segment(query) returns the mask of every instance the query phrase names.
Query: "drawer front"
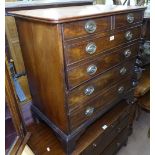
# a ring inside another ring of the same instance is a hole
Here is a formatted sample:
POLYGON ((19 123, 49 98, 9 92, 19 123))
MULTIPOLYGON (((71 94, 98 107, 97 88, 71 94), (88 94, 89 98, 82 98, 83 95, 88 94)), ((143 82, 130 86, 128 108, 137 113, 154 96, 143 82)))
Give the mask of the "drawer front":
MULTIPOLYGON (((116 136, 120 134, 123 130, 124 129, 128 126, 129 115, 127 116, 120 121, 122 122, 116 122, 118 123, 114 125, 116 126, 109 127, 106 129, 104 129, 108 131, 107 132, 102 134, 97 137, 99 138, 95 138, 97 139, 89 145, 81 154, 82 155, 97 155, 101 154, 106 147, 116 138, 116 136)), ((102 127, 106 126, 104 125, 104 123, 102 127)))
POLYGON ((143 12, 141 11, 139 12, 132 12, 124 14, 115 15, 115 28, 121 28, 127 26, 133 26, 135 24, 142 22, 143 18, 143 12))
POLYGON ((125 144, 128 138, 129 130, 127 126, 112 142, 100 155, 115 155, 119 149, 120 149, 123 144, 125 144))
POLYGON ((65 40, 74 38, 81 37, 83 36, 92 34, 106 31, 110 30, 111 23, 109 22, 111 22, 110 17, 102 17, 104 18, 89 19, 91 20, 77 21, 68 23, 64 23, 63 26, 63 32, 64 38, 65 40))
POLYGON ((136 55, 139 49, 139 45, 136 41, 136 44, 131 45, 121 49, 112 53, 110 53, 104 56, 96 58, 94 61, 89 62, 82 65, 82 64, 73 68, 68 70, 67 74, 68 84, 69 89, 70 89, 98 75, 104 72, 108 69, 114 66, 119 64, 120 62, 128 60, 132 57, 136 55))
POLYGON ((96 96, 99 92, 103 91, 111 86, 115 83, 122 79, 122 78, 127 77, 130 73, 130 76, 133 72, 135 60, 135 59, 136 58, 132 59, 128 62, 119 65, 119 66, 112 68, 114 69, 109 70, 103 74, 94 79, 93 79, 87 83, 80 86, 74 89, 69 93, 68 98, 68 102, 69 106, 72 105, 70 106, 76 105, 76 104, 85 102, 96 96))
POLYGON ((125 97, 124 96, 127 92, 132 86, 132 80, 131 76, 128 76, 127 78, 120 80, 120 82, 114 85, 109 89, 101 93, 97 96, 93 98, 93 100, 81 104, 80 101, 78 104, 74 105, 70 105, 69 112, 70 122, 70 126, 71 130, 75 129, 83 123, 91 119, 95 118, 97 114, 106 112, 109 108, 110 108, 117 102, 118 102, 125 97))
POLYGON ((113 34, 92 39, 84 41, 79 42, 71 44, 69 42, 65 44, 65 48, 64 46, 66 61, 67 65, 71 64, 75 62, 80 61, 86 58, 89 58, 100 53, 104 53, 113 48, 116 47, 120 46, 122 44, 127 43, 130 41, 141 38, 140 37, 141 31, 141 27, 137 27, 133 28, 125 30, 118 32, 116 32, 113 34))

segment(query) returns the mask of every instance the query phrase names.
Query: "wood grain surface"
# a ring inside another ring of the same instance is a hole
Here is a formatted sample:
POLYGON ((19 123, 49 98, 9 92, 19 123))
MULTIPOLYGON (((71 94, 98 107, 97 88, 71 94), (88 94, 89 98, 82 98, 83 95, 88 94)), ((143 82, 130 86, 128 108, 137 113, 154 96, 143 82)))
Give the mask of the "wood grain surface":
POLYGON ((121 80, 121 79, 133 74, 134 64, 135 58, 126 63, 123 63, 118 66, 111 69, 97 77, 92 79, 86 83, 85 83, 69 92, 68 95, 68 99, 67 99, 69 106, 72 105, 76 105, 76 104, 85 102, 93 98, 99 94, 101 92, 102 92, 108 88, 121 80), (84 93, 86 88, 91 87, 89 86, 93 86, 94 88, 94 92, 90 95, 85 95, 85 93, 84 93), (126 73, 123 75, 121 75, 120 71, 124 66, 126 70, 126 73))
POLYGON ((131 98, 133 97, 131 91, 133 91, 133 72, 132 68, 135 63, 135 58, 139 50, 139 42, 141 35, 141 29, 142 23, 141 18, 145 7, 130 6, 111 6, 107 7, 102 5, 67 7, 36 10, 27 10, 16 12, 14 12, 19 34, 25 65, 27 71, 28 79, 33 100, 32 110, 34 115, 48 124, 56 134, 67 154, 72 154, 81 135, 86 129, 100 117, 107 112, 119 102, 124 99, 130 102, 131 98), (89 19, 97 21, 97 31, 91 34, 84 33, 84 28, 85 24, 89 19), (85 88, 93 85, 95 86, 94 96, 86 97, 82 94, 85 88), (96 52, 90 56, 85 50, 87 45, 92 42, 96 44, 96 52), (123 22, 129 13, 135 14, 134 23, 130 24, 123 22), (97 71, 92 75, 88 75, 87 69, 92 65, 97 65, 97 71), (124 54, 125 49, 131 49, 131 55, 127 58, 124 54), (119 76, 122 67, 126 67, 127 74, 121 75, 119 76), (73 21, 77 22, 80 26, 74 25, 73 21))
POLYGON ((64 83, 64 72, 63 58, 62 47, 61 43, 62 43, 58 25, 51 25, 43 23, 36 23, 28 21, 24 21, 20 19, 16 20, 19 33, 20 41, 22 47, 22 51, 26 69, 27 71, 28 80, 33 101, 33 104, 41 109, 41 111, 63 130, 67 133, 68 127, 66 112, 64 107, 65 101, 65 96, 64 92, 65 88, 64 83), (55 42, 55 44, 52 43, 55 42))
MULTIPOLYGON (((82 152, 86 155, 86 153, 84 150, 87 148, 92 148, 93 150, 93 146, 92 145, 95 140, 100 137, 101 133, 103 135, 102 137, 102 141, 106 141, 106 139, 105 139, 108 132, 112 130, 112 128, 113 126, 115 130, 116 129, 115 126, 121 122, 121 120, 127 116, 130 111, 128 106, 123 100, 120 104, 107 113, 97 121, 90 127, 89 127, 79 140, 75 150, 73 153, 73 155, 77 155, 82 154, 82 152), (108 126, 107 131, 102 129, 103 124, 108 126)), ((38 124, 34 123, 28 126, 27 127, 30 132, 32 132, 32 136, 31 136, 29 141, 28 144, 32 150, 36 155, 43 155, 41 154, 49 155, 53 154, 54 155, 65 155, 65 153, 63 150, 62 146, 55 135, 54 134, 48 126, 42 122, 41 122, 38 124), (47 149, 48 147, 48 151, 47 149)))
POLYGON ((27 10, 15 11, 9 12, 9 14, 24 18, 36 20, 40 20, 44 22, 56 23, 60 23, 65 22, 79 20, 88 18, 104 16, 118 14, 123 13, 128 11, 128 12, 140 10, 144 10, 145 8, 146 7, 136 6, 114 6, 96 5, 89 5, 85 6, 75 6, 69 7, 53 8, 45 9, 27 10))
POLYGON ((126 32, 130 31, 133 35, 132 39, 129 41, 133 41, 140 38, 141 31, 141 27, 138 26, 138 27, 122 30, 123 31, 109 33, 109 34, 105 36, 97 35, 97 37, 95 36, 92 37, 92 39, 88 36, 84 39, 75 40, 74 42, 67 42, 64 47, 67 64, 73 64, 73 63, 78 61, 83 60, 86 58, 89 58, 95 55, 103 53, 103 54, 107 51, 111 49, 117 48, 116 47, 124 44, 129 42, 125 37, 126 32), (95 53, 90 55, 90 54, 86 52, 86 48, 89 43, 93 43, 96 45, 96 49, 95 53), (115 38, 112 40, 109 39, 113 36, 115 38))
POLYGON ((94 60, 90 61, 91 62, 85 61, 85 62, 83 65, 82 62, 80 66, 76 65, 76 66, 70 69, 70 68, 68 69, 67 76, 68 85, 69 89, 73 88, 81 84, 82 83, 91 79, 102 73, 106 72, 107 70, 111 69, 121 63, 131 59, 132 58, 138 53, 138 43, 136 46, 128 48, 121 49, 118 51, 108 54, 104 56, 100 56, 100 57, 95 59, 95 57, 94 56, 94 60), (90 75, 87 71, 87 70, 91 65, 95 65, 97 67, 97 71, 94 74, 90 75), (124 52, 126 49, 130 49, 132 54, 127 59, 124 55, 124 52))
POLYGON ((70 127, 72 130, 77 128, 79 126, 86 121, 88 121, 96 117, 98 115, 96 114, 102 113, 102 114, 109 110, 110 110, 111 107, 115 105, 124 98, 124 94, 126 94, 128 90, 132 88, 132 78, 130 74, 127 78, 121 80, 121 82, 119 82, 111 87, 109 89, 102 92, 97 96, 97 95, 91 100, 82 104, 80 102, 76 104, 72 105, 71 104, 69 109, 70 123, 70 127), (94 109, 93 113, 89 116, 88 117, 85 113, 88 107, 90 107, 94 108, 94 109), (124 89, 123 93, 119 93, 118 90, 120 87, 124 87, 124 89))

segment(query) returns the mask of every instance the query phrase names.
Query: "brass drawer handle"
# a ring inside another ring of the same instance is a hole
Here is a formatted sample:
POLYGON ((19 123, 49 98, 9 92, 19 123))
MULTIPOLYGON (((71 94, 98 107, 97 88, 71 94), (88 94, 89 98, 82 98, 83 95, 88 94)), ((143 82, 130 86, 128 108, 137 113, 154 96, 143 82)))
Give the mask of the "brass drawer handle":
POLYGON ((96 148, 97 146, 97 144, 93 143, 93 147, 96 148))
POLYGON ((141 67, 137 66, 134 66, 134 71, 136 75, 138 81, 140 79, 142 75, 142 71, 143 71, 141 67))
POLYGON ((91 116, 94 112, 94 107, 88 107, 85 112, 86 117, 87 116, 91 116))
POLYGON ((134 17, 133 13, 129 13, 127 16, 127 19, 128 23, 133 23, 134 21, 134 17))
POLYGON ((141 66, 142 66, 143 63, 142 62, 139 58, 137 59, 136 60, 136 65, 141 66))
POLYGON ((88 21, 85 25, 85 29, 88 33, 92 33, 95 32, 97 27, 95 22, 93 21, 88 21))
POLYGON ((118 89, 118 93, 121 94, 124 92, 124 87, 122 86, 121 85, 118 89))
POLYGON ((125 37, 128 41, 132 39, 133 35, 131 31, 127 31, 125 34, 125 37))
POLYGON ((114 125, 113 124, 109 125, 112 127, 110 128, 114 128, 114 125))
POLYGON ((85 89, 84 94, 88 96, 92 94, 94 91, 95 90, 93 86, 90 86, 85 89))
POLYGON ((119 142, 116 143, 117 147, 120 147, 121 143, 119 142))
POLYGON ((91 65, 87 68, 87 72, 90 76, 91 75, 95 74, 97 70, 97 66, 95 65, 91 65))
POLYGON ((128 49, 124 51, 124 55, 126 58, 130 57, 131 53, 131 51, 132 50, 128 49))
POLYGON ((132 86, 135 87, 138 85, 138 81, 137 80, 133 80, 132 82, 132 86))
POLYGON ((121 132, 121 128, 117 128, 117 132, 120 133, 121 132))
POLYGON ((86 52, 90 54, 92 54, 96 52, 96 48, 97 48, 95 44, 96 43, 91 42, 93 43, 88 43, 86 47, 86 52))
POLYGON ((120 74, 123 75, 127 72, 127 69, 124 67, 120 69, 120 74))

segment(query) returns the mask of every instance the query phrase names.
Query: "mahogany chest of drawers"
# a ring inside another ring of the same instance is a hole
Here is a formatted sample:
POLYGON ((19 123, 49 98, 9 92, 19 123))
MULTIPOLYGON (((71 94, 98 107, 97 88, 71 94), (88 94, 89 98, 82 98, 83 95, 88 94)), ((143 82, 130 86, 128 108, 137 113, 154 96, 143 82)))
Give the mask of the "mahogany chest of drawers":
POLYGON ((53 130, 62 143, 68 155, 74 150, 76 142, 85 130, 90 125, 120 101, 124 99, 131 103, 133 98, 134 74, 134 66, 139 49, 139 41, 141 34, 141 30, 144 8, 145 7, 109 6, 107 7, 103 5, 88 5, 86 6, 66 7, 58 8, 18 11, 11 12, 15 17, 19 35, 21 47, 33 101, 32 111, 35 116, 40 118, 46 122, 53 130))

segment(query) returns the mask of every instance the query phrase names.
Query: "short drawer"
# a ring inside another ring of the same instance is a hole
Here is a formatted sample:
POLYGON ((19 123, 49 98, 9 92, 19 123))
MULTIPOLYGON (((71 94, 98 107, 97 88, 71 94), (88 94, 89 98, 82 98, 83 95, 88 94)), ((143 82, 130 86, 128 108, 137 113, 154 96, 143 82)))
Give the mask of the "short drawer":
POLYGON ((101 18, 97 18, 88 20, 78 21, 68 23, 64 23, 63 26, 63 31, 64 39, 66 40, 74 38, 81 37, 83 36, 92 34, 106 31, 110 30, 111 26, 111 22, 110 17, 103 17, 101 18))
POLYGON ((82 155, 97 155, 101 154, 106 147, 120 134, 123 130, 124 129, 128 126, 129 114, 127 116, 115 124, 115 125, 108 127, 105 129, 103 128, 107 125, 103 124, 102 128, 103 130, 107 130, 108 131, 104 132, 95 139, 81 154, 82 155))
POLYGON ((69 89, 73 88, 90 79, 91 79, 96 76, 104 72, 114 66, 119 64, 120 63, 124 61, 126 61, 130 59, 134 56, 136 56, 139 49, 139 45, 137 41, 135 44, 132 44, 116 51, 108 54, 101 57, 96 58, 96 60, 94 57, 94 60, 87 63, 76 66, 72 68, 68 68, 67 75, 68 85, 69 89))
POLYGON ((127 126, 120 134, 116 137, 106 149, 100 154, 98 155, 115 155, 120 148, 124 145, 125 145, 128 139, 129 130, 127 126))
POLYGON ((133 25, 141 22, 142 24, 143 16, 143 11, 138 12, 140 11, 136 12, 131 12, 123 14, 115 15, 115 28, 118 29, 116 28, 121 28, 127 26, 135 26, 133 25))
POLYGON ((102 74, 94 79, 93 79, 86 83, 76 88, 69 92, 68 97, 68 104, 72 106, 72 105, 76 105, 76 104, 85 102, 96 96, 99 92, 103 91, 119 81, 123 78, 129 76, 127 75, 132 75, 134 67, 135 59, 136 58, 134 58, 129 61, 121 64, 116 67, 113 68, 102 74))
POLYGON ((129 89, 132 88, 132 80, 131 76, 129 76, 124 79, 120 80, 120 82, 114 85, 107 90, 106 90, 102 92, 97 96, 93 98, 94 99, 88 102, 75 104, 73 105, 69 105, 69 110, 70 126, 71 130, 75 129, 83 123, 92 119, 96 118, 99 113, 104 113, 109 109, 116 103, 118 102, 125 97, 126 94, 129 89))
POLYGON ((106 36, 98 37, 88 40, 90 39, 88 39, 84 41, 79 41, 72 43, 69 42, 65 43, 64 48, 66 60, 67 67, 69 65, 87 58, 90 58, 100 53, 104 53, 103 54, 109 50, 134 40, 140 38, 141 31, 141 27, 140 26, 138 27, 132 28, 117 32, 114 32, 114 33, 110 35, 110 34, 106 36))

